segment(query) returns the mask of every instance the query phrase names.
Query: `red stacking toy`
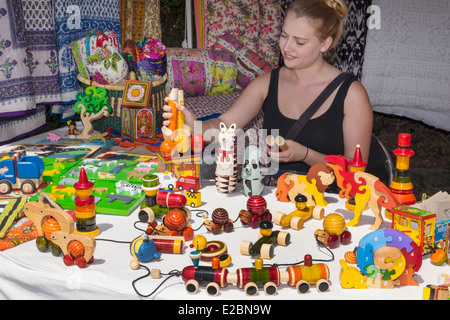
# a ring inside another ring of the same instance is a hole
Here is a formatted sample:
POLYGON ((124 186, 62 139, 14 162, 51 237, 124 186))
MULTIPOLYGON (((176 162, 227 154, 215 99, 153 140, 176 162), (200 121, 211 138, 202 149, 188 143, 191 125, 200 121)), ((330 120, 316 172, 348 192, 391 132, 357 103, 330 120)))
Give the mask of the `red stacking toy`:
POLYGON ((88 180, 84 167, 81 167, 79 177, 79 181, 74 184, 75 191, 76 195, 75 200, 75 206, 76 228, 75 232, 89 235, 95 237, 99 235, 99 229, 96 224, 95 199, 92 195, 94 183, 88 180))

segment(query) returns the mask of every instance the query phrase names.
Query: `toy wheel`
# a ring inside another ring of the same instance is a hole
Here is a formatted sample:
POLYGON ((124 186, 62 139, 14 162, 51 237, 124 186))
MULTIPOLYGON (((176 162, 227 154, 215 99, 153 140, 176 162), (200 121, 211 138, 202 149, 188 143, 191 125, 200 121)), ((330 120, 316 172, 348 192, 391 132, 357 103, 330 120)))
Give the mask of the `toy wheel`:
POLYGON ((190 188, 189 190, 191 193, 195 193, 195 192, 194 188, 190 188))
POLYGON ((278 225, 281 225, 281 221, 284 216, 286 216, 286 214, 282 212, 278 211, 273 215, 273 222, 278 225))
POLYGON ((219 292, 220 289, 218 284, 214 282, 210 282, 206 287, 206 290, 208 294, 208 295, 212 296, 216 296, 219 292))
POLYGON ((266 243, 261 246, 260 254, 263 259, 267 259, 269 260, 273 258, 274 254, 274 247, 272 244, 268 244, 266 243))
POLYGON ((92 264, 94 261, 94 257, 93 255, 87 263, 88 264, 92 264))
POLYGON ((328 291, 330 286, 328 281, 324 279, 320 279, 316 284, 317 291, 321 293, 326 292, 328 291))
POLYGON ((182 191, 183 189, 184 188, 180 185, 179 187, 178 185, 178 190, 182 191))
POLYGON ((154 211, 151 208, 147 207, 145 208, 144 208, 138 212, 138 218, 140 222, 150 222, 154 221, 155 217, 154 211))
POLYGON ((25 194, 30 194, 34 192, 37 188, 36 184, 31 180, 25 180, 21 185, 21 191, 25 194))
POLYGON ((0 194, 7 194, 11 193, 12 189, 12 185, 11 182, 5 179, 1 180, 0 181, 0 194))
POLYGON ((245 292, 247 296, 254 296, 258 293, 258 289, 257 285, 253 282, 248 282, 244 287, 244 292, 245 292))
POLYGON ((275 283, 273 282, 269 282, 264 285, 264 291, 266 295, 271 296, 276 294, 277 292, 277 287, 275 283))
POLYGON ((278 234, 277 239, 277 243, 282 246, 286 246, 290 244, 290 234, 287 232, 280 231, 278 234))
POLYGON ((74 264, 74 259, 70 254, 66 254, 65 256, 64 254, 63 261, 66 266, 70 266, 74 264))
POLYGON ((298 293, 303 294, 308 293, 310 289, 310 285, 304 280, 300 280, 296 285, 296 290, 297 288, 298 293))
POLYGON ((290 224, 291 228, 295 230, 299 230, 303 228, 304 222, 304 220, 300 217, 293 217, 291 220, 290 224))
POLYGON ((240 253, 243 255, 250 255, 250 251, 253 245, 252 242, 248 241, 242 241, 240 247, 240 253))
POLYGON ((325 214, 324 208, 316 206, 313 208, 312 209, 312 217, 317 220, 322 220, 324 218, 324 214, 325 214))
POLYGON ((198 290, 198 281, 193 279, 192 279, 188 281, 185 286, 186 290, 189 294, 193 294, 197 292, 198 290))
POLYGON ((193 239, 194 235, 194 231, 191 227, 187 227, 183 230, 182 235, 185 239, 187 241, 189 241, 193 239))
POLYGON ((81 257, 76 258, 75 262, 78 267, 81 268, 85 268, 87 265, 86 259, 84 257, 80 256, 81 257))

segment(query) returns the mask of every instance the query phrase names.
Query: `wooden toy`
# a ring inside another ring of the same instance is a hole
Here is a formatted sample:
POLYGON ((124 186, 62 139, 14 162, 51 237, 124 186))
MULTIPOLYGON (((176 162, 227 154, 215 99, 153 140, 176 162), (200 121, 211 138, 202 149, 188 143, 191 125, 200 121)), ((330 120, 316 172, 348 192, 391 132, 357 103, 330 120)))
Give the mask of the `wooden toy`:
POLYGON ((64 135, 66 136, 67 134, 70 138, 74 139, 76 136, 77 135, 81 134, 81 131, 77 129, 76 122, 70 120, 67 122, 68 128, 68 129, 66 133, 64 135))
POLYGON ((76 233, 74 231, 74 220, 72 216, 57 206, 49 196, 41 193, 39 202, 32 201, 25 204, 24 209, 25 214, 35 225, 39 235, 36 239, 36 245, 39 251, 46 252, 50 248, 52 255, 59 256, 62 252, 64 256, 63 261, 68 267, 74 263, 82 269, 93 262, 93 254, 96 244, 95 238, 89 235, 76 233), (51 203, 54 207, 50 207, 47 203, 51 203))
POLYGON ((205 287, 208 295, 213 296, 218 295, 221 288, 226 288, 229 284, 233 284, 238 288, 243 290, 247 296, 256 296, 261 287, 267 296, 274 296, 278 291, 280 284, 285 283, 292 287, 296 287, 298 294, 304 294, 310 291, 310 285, 315 285, 319 293, 329 291, 330 284, 329 280, 330 274, 328 266, 323 263, 313 264, 312 259, 310 255, 306 255, 304 265, 289 266, 284 272, 275 266, 265 267, 261 258, 256 258, 254 267, 238 268, 235 273, 228 272, 228 269, 219 266, 217 256, 213 262, 211 267, 203 266, 187 266, 181 271, 181 276, 185 284, 186 291, 190 294, 196 294, 200 286, 205 287))
POLYGON ((353 288, 361 289, 370 288, 392 288, 397 285, 409 286, 410 285, 416 286, 419 284, 411 277, 421 268, 422 262, 422 255, 420 249, 414 241, 404 233, 400 231, 392 229, 381 229, 373 231, 362 238, 356 252, 356 259, 358 268, 348 265, 346 261, 342 259, 340 261, 341 266, 340 281, 342 287, 346 289, 353 288))
POLYGON ((392 215, 392 228, 406 233, 414 240, 421 250, 423 255, 428 254, 431 252, 435 244, 436 214, 434 213, 423 210, 405 205, 390 208, 389 210, 392 215))
POLYGON ((193 208, 198 207, 202 204, 201 197, 201 192, 190 192, 185 191, 181 192, 185 195, 187 201, 187 205, 193 208))
POLYGON ((268 135, 266 138, 266 142, 268 146, 269 147, 277 151, 284 151, 288 148, 283 137, 280 136, 274 137, 272 135, 268 135))
POLYGON ((29 194, 34 193, 43 182, 44 162, 39 156, 23 156, 19 153, 15 153, 4 157, 0 160, 0 194, 9 194, 14 189, 20 188, 24 194, 29 194))
POLYGON ((204 220, 203 224, 207 227, 206 228, 214 234, 218 234, 222 231, 226 232, 228 233, 233 231, 234 230, 234 226, 233 222, 230 218, 229 220, 229 215, 227 211, 223 208, 216 208, 212 213, 212 217, 211 221, 209 220, 204 220))
POLYGON ((301 175, 289 173, 285 173, 280 176, 277 181, 276 198, 282 202, 295 202, 295 197, 299 194, 304 195, 307 199, 307 206, 316 206, 327 207, 327 201, 325 200, 324 193, 327 187, 334 182, 334 175, 332 170, 326 165, 322 163, 319 163, 312 166, 306 175, 301 175))
POLYGON ((242 241, 240 247, 240 251, 242 255, 259 256, 259 255, 264 259, 272 259, 274 255, 274 245, 278 244, 284 246, 290 245, 290 234, 286 232, 282 231, 272 231, 273 223, 269 221, 262 221, 259 226, 260 228, 260 233, 261 237, 253 244, 252 242, 248 241, 242 241))
MULTIPOLYGON (((354 172, 364 172, 366 168, 367 164, 367 162, 363 161, 361 152, 360 147, 360 145, 357 145, 355 151, 353 159, 349 161, 349 171, 354 172)), ((351 197, 351 198, 347 200, 345 205, 346 209, 351 210, 349 211, 354 211, 355 207, 355 201, 353 197, 351 197)), ((366 205, 365 210, 368 209, 366 205)))
POLYGON ((77 135, 77 139, 89 139, 91 134, 95 130, 92 122, 99 119, 103 117, 108 117, 113 111, 111 107, 108 102, 108 94, 106 90, 107 89, 90 86, 85 89, 84 93, 82 92, 78 93, 76 97, 77 102, 74 105, 74 111, 78 114, 80 114, 80 117, 83 124, 83 129, 81 133, 77 135))
POLYGON ((295 230, 299 230, 303 228, 304 222, 311 218, 311 217, 318 220, 322 220, 324 216, 324 209, 320 207, 314 206, 306 206, 307 198, 300 194, 295 197, 295 202, 296 210, 295 210, 288 214, 281 212, 276 212, 273 217, 273 221, 274 223, 283 227, 290 227, 295 230))
POLYGON ((231 193, 236 189, 237 183, 237 160, 235 152, 235 135, 236 125, 232 124, 228 129, 222 121, 220 124, 220 129, 218 137, 219 145, 218 156, 216 164, 215 179, 217 192, 226 194, 231 193))
POLYGON ((410 149, 411 143, 411 134, 402 133, 398 135, 398 148, 393 151, 393 152, 396 157, 396 167, 394 171, 394 175, 393 180, 390 185, 390 189, 400 204, 405 205, 411 205, 417 202, 413 193, 413 187, 410 176, 409 172, 409 168, 410 158, 415 154, 413 150, 410 149))
POLYGON ((242 166, 241 176, 242 180, 243 192, 246 197, 250 197, 254 195, 261 195, 264 189, 264 177, 260 161, 261 157, 261 153, 259 148, 254 145, 250 145, 246 147, 244 155, 244 162, 242 166))
POLYGON ((200 187, 200 180, 198 177, 192 176, 182 176, 177 180, 176 184, 176 188, 181 191, 183 190, 187 190, 192 193, 195 193, 199 191, 200 187))
POLYGON ((212 264, 215 260, 219 265, 221 267, 226 267, 231 264, 232 260, 230 255, 227 252, 228 246, 222 241, 216 240, 208 241, 204 236, 201 235, 193 237, 191 247, 195 248, 195 251, 191 252, 190 256, 196 266, 201 261, 208 264, 212 264))
POLYGON ((249 225, 253 228, 258 228, 260 221, 272 221, 272 215, 267 208, 267 203, 263 196, 259 195, 255 195, 250 197, 247 201, 246 205, 248 210, 240 210, 239 215, 240 220, 243 225, 249 225))
POLYGON ((88 235, 95 237, 99 235, 100 231, 96 224, 95 198, 92 196, 94 183, 88 180, 84 167, 81 167, 79 176, 79 180, 73 186, 75 190, 76 196, 74 200, 75 204, 76 228, 75 232, 78 233, 88 235))
POLYGON ((449 262, 448 256, 445 250, 441 248, 437 248, 437 249, 432 248, 431 252, 430 257, 431 262, 435 265, 440 266, 446 263, 450 263, 449 262))
POLYGON ((427 286, 423 288, 423 297, 422 295, 423 300, 450 300, 450 286, 448 285, 427 285, 427 286))
POLYGON ((332 168, 334 172, 338 187, 342 190, 338 193, 340 197, 350 199, 350 197, 355 197, 355 205, 354 218, 347 223, 348 226, 356 226, 360 221, 363 210, 367 203, 375 216, 375 223, 368 229, 376 230, 380 228, 383 221, 381 211, 381 207, 387 208, 391 208, 398 205, 398 202, 390 190, 376 177, 366 172, 351 172, 348 168, 348 161, 345 157, 338 155, 330 155, 325 157, 328 166, 332 168))
POLYGON ((158 170, 160 172, 169 172, 173 174, 175 181, 181 177, 189 176, 198 177, 201 185, 201 154, 190 154, 180 155, 164 156, 161 150, 157 150, 158 170))
POLYGON ((325 244, 331 249, 337 248, 340 242, 345 245, 351 243, 351 233, 347 230, 344 217, 337 213, 331 213, 326 216, 323 220, 323 230, 318 229, 315 232, 317 239, 325 244))

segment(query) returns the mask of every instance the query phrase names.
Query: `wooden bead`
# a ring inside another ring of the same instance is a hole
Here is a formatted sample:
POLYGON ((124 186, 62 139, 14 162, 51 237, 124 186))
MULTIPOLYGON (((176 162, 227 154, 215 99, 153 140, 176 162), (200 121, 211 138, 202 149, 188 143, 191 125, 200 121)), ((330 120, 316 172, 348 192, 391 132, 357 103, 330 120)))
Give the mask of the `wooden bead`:
POLYGON ((133 259, 130 263, 130 267, 132 270, 136 270, 139 268, 139 264, 140 265, 138 260, 137 259, 133 259))
POLYGON ((161 277, 161 270, 159 269, 152 269, 150 273, 152 279, 160 279, 161 277))

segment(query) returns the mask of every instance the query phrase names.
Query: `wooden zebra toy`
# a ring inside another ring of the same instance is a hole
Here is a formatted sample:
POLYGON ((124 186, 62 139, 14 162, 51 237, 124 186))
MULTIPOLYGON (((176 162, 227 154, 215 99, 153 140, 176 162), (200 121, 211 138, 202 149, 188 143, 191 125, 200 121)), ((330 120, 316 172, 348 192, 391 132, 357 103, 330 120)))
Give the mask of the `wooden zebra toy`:
POLYGON ((232 193, 235 189, 237 185, 237 163, 234 143, 235 141, 235 135, 236 125, 232 124, 228 129, 222 121, 220 124, 220 131, 218 136, 219 144, 218 156, 216 164, 215 178, 216 188, 219 193, 232 193))

